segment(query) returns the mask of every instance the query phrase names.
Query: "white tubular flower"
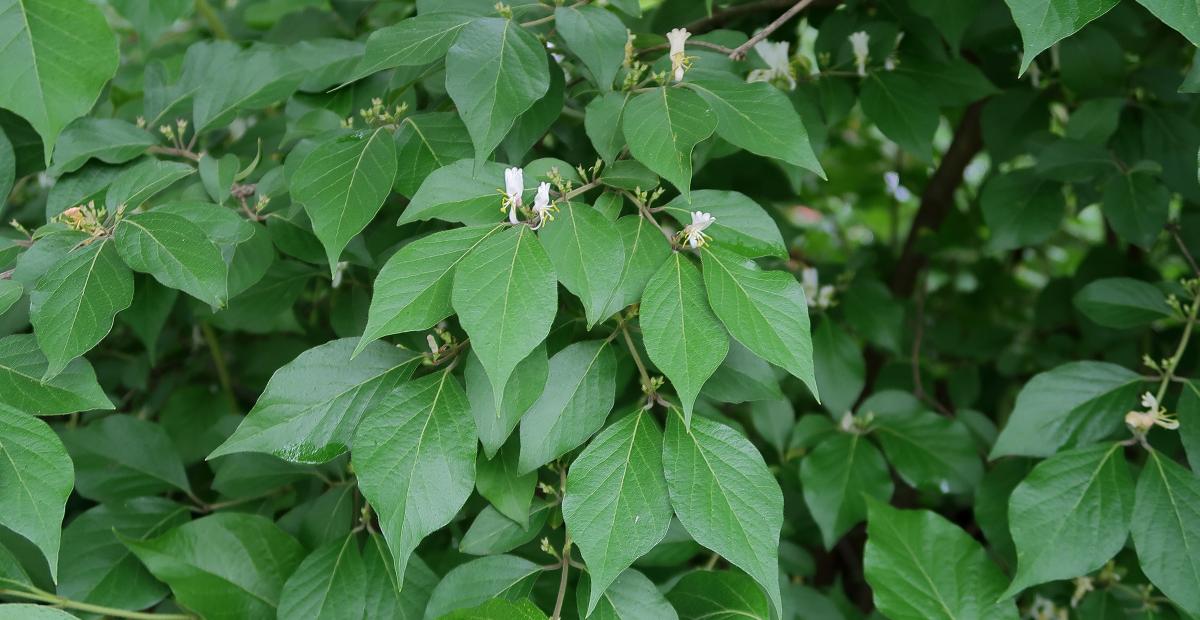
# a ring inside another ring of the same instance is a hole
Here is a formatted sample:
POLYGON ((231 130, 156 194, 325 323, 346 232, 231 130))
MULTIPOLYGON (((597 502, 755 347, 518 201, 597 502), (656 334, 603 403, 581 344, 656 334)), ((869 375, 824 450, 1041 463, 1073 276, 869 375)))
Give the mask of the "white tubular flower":
POLYGON ((857 69, 858 76, 866 76, 866 64, 869 57, 869 45, 870 37, 868 33, 864 31, 859 31, 848 36, 853 49, 854 58, 857 69))
POLYGON ((702 232, 710 226, 716 219, 709 213, 696 211, 691 213, 691 223, 686 226, 680 234, 682 240, 688 244, 693 250, 703 246, 710 238, 702 232))
POLYGON ((765 40, 755 44, 754 49, 761 59, 768 65, 767 69, 757 69, 751 72, 746 81, 751 82, 763 81, 772 82, 779 80, 786 82, 788 90, 794 90, 796 86, 796 80, 791 67, 789 49, 790 43, 786 41, 774 42, 765 40))
POLYGON ((891 196, 896 200, 900 202, 905 202, 911 199, 911 192, 900 183, 898 172, 890 171, 884 174, 884 178, 887 194, 891 196))
POLYGON ((551 202, 549 193, 551 188, 550 184, 546 182, 541 182, 538 186, 532 207, 534 215, 534 223, 531 227, 536 230, 549 221, 553 221, 553 215, 551 212, 555 207, 551 202))
POLYGON ((685 50, 685 42, 692 34, 683 28, 677 28, 668 32, 667 36, 670 46, 670 51, 669 56, 672 63, 672 69, 675 81, 682 81, 686 67, 687 61, 685 50))
POLYGON ((503 210, 508 210, 509 220, 512 224, 518 224, 517 213, 517 209, 523 205, 523 200, 522 195, 524 190, 523 169, 515 167, 505 169, 505 189, 503 203, 503 210))

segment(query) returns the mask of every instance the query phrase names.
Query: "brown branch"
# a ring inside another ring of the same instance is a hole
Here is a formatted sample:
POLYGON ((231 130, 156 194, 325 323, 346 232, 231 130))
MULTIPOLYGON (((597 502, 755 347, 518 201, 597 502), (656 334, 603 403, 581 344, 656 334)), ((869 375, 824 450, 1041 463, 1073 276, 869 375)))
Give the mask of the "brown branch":
POLYGON ((969 105, 960 121, 951 144, 922 194, 919 209, 915 216, 891 278, 891 290, 897 297, 908 297, 913 293, 918 275, 925 265, 927 258, 918 246, 921 236, 925 230, 936 230, 953 210, 955 192, 961 184, 966 167, 982 148, 981 125, 981 115, 984 99, 969 105))
MULTIPOLYGON (((927 258, 919 248, 919 240, 925 230, 936 230, 953 210, 955 192, 962 182, 965 169, 970 162, 982 149, 981 114, 985 100, 978 100, 967 108, 957 127, 951 144, 921 195, 921 201, 892 274, 890 285, 893 295, 900 298, 908 298, 913 294, 919 274, 927 262, 927 258)), ((854 410, 873 392, 874 384, 886 360, 883 351, 869 347, 864 353, 866 365, 864 386, 854 406, 854 410)))
POLYGON ((763 40, 813 2, 815 0, 800 0, 767 26, 761 30, 744 43, 735 48, 729 55, 732 60, 742 60, 745 56, 747 51, 752 48, 759 42, 763 40))

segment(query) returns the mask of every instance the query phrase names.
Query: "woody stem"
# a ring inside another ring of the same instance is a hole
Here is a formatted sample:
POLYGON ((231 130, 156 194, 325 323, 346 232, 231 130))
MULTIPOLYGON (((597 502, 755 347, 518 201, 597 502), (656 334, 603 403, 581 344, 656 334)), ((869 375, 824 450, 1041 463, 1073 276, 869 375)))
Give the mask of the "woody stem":
POLYGON ((806 7, 814 1, 812 0, 800 0, 767 26, 744 43, 733 50, 729 55, 730 59, 739 60, 745 57, 747 51, 763 40, 806 7))
POLYGON ((1179 342, 1173 355, 1168 359, 1155 397, 1157 402, 1161 403, 1168 387, 1174 377, 1176 370, 1190 339, 1193 328, 1200 313, 1200 288, 1194 294, 1192 302, 1189 308, 1185 326, 1179 342))

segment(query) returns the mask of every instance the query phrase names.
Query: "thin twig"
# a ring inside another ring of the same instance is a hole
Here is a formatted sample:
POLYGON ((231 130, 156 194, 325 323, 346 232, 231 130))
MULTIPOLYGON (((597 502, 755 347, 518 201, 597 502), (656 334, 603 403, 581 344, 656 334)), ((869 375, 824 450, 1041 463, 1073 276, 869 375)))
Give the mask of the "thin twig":
POLYGON ((195 616, 188 614, 166 614, 132 611, 92 604, 69 599, 29 586, 33 589, 27 592, 18 590, 6 589, 0 589, 0 596, 4 596, 46 603, 51 606, 114 617, 138 620, 194 620, 195 616))
POLYGON ((1186 246, 1181 236, 1178 223, 1172 223, 1168 228, 1176 242, 1182 254, 1192 269, 1194 274, 1200 278, 1200 267, 1186 246))
MULTIPOLYGON (((734 49, 717 44, 704 41, 690 41, 685 44, 689 47, 697 47, 712 50, 727 55, 733 53, 734 49)), ((664 51, 669 50, 671 44, 665 43, 642 48, 638 50, 638 56, 659 51, 664 51)))
POLYGON ((1172 380, 1189 342, 1193 328, 1200 313, 1200 287, 1193 291, 1194 297, 1188 312, 1187 319, 1180 340, 1172 357, 1168 359, 1166 366, 1163 370, 1163 374, 1156 395, 1156 402, 1161 403, 1172 380))
POLYGON ((630 352, 632 358, 638 370, 643 387, 647 394, 652 393, 652 383, 645 365, 636 349, 635 345, 630 334, 626 323, 622 322, 620 326, 620 332, 623 334, 625 342, 630 352))
POLYGON ((913 341, 910 362, 915 395, 922 401, 932 406, 945 416, 953 416, 952 412, 935 398, 931 397, 924 389, 920 363, 925 317, 924 313, 925 307, 925 284, 921 282, 914 293, 915 315, 915 321, 913 341))
POLYGON ((219 16, 207 0, 195 0, 195 10, 205 21, 214 38, 217 39, 230 39, 228 32, 221 21, 219 16))
POLYGON ((149 153, 186 158, 194 162, 199 162, 201 156, 189 150, 183 148, 156 146, 151 146, 147 149, 149 153))
POLYGON ((733 50, 729 55, 731 59, 740 60, 744 58, 747 51, 755 46, 754 45, 763 40, 815 0, 799 0, 798 2, 763 29, 753 36, 747 41, 733 50))

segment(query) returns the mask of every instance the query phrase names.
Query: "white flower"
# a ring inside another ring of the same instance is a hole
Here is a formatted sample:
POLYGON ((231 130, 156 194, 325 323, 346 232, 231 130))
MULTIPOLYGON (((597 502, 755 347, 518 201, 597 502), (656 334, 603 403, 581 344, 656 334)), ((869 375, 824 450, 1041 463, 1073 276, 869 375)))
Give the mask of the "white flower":
POLYGON ((551 212, 555 207, 551 202, 549 193, 551 187, 549 183, 545 182, 541 182, 537 189, 532 207, 535 223, 531 226, 535 230, 539 228, 547 222, 553 220, 553 216, 551 212))
POLYGON ((868 33, 864 31, 860 31, 849 35, 849 39, 852 46, 857 72, 859 76, 866 76, 865 68, 869 55, 869 43, 870 37, 868 33))
POLYGON ((1180 425, 1178 420, 1172 415, 1168 414, 1160 404, 1156 396, 1149 392, 1142 394, 1140 404, 1146 411, 1129 411, 1125 417, 1125 422, 1137 436, 1142 437, 1155 425, 1168 430, 1178 429, 1180 425))
POLYGON ((518 208, 522 206, 523 202, 522 194, 524 190, 523 169, 516 167, 505 169, 505 189, 503 203, 503 209, 508 211, 510 224, 518 224, 517 213, 518 208))
POLYGON ((685 42, 692 34, 683 28, 677 28, 668 32, 667 36, 670 46, 670 51, 669 56, 672 63, 672 70, 676 81, 682 81, 686 67, 687 61, 685 50, 685 42))
POLYGON ((705 244, 709 238, 702 232, 715 222, 715 218, 709 213, 699 211, 691 212, 691 223, 684 228, 680 235, 683 240, 693 249, 699 248, 705 244))
POLYGON ((771 82, 778 79, 786 82, 789 90, 793 90, 797 87, 790 61, 789 48, 790 44, 786 41, 774 42, 765 40, 755 44, 754 49, 763 61, 768 65, 768 69, 757 69, 751 72, 746 81, 751 82, 764 81, 771 82))
POLYGON ((805 295, 808 306, 814 308, 823 309, 831 306, 833 301, 833 297, 835 290, 833 286, 829 285, 820 286, 819 281, 819 276, 817 270, 811 267, 805 267, 801 273, 801 282, 805 295))
POLYGON ((911 192, 906 188, 900 184, 898 172, 890 171, 884 174, 884 178, 887 194, 891 196, 896 200, 900 202, 906 202, 912 198, 911 192))

